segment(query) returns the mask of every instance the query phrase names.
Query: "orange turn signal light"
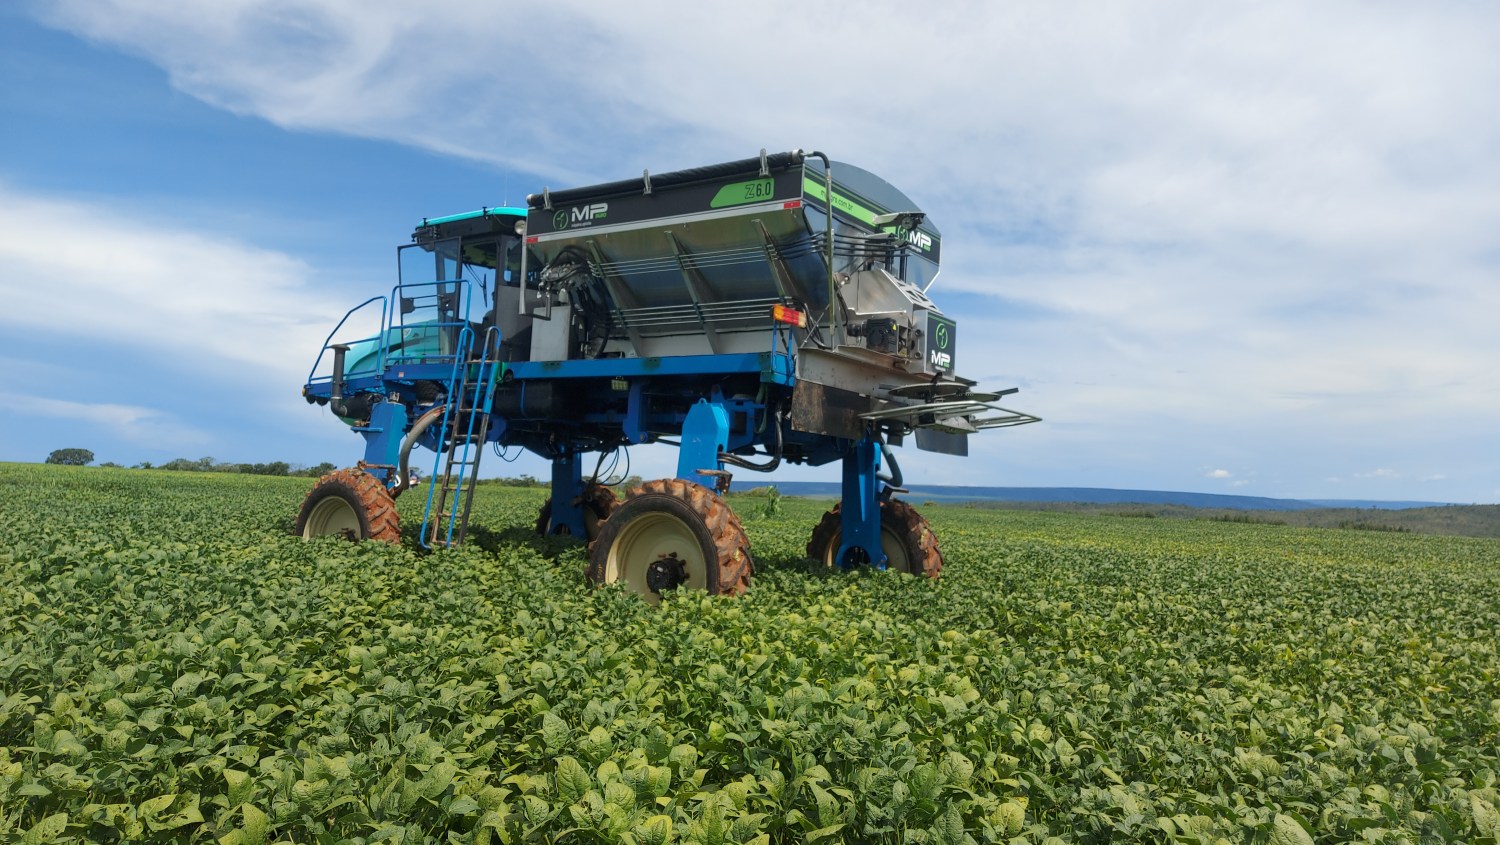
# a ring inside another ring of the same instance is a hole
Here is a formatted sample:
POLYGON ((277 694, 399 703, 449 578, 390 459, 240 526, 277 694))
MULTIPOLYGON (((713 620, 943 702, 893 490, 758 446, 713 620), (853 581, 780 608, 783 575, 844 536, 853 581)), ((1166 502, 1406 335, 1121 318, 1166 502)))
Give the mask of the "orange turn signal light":
POLYGON ((773 319, 778 322, 789 324, 801 328, 807 328, 807 315, 803 312, 784 305, 773 305, 773 319))

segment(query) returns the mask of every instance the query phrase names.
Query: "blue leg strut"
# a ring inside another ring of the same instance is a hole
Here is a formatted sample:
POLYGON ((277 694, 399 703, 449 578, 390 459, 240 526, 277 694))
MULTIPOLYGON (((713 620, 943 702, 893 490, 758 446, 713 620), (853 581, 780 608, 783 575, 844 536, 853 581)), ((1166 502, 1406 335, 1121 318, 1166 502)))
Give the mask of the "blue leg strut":
POLYGON ((578 453, 570 451, 563 456, 553 459, 551 479, 551 522, 548 532, 554 534, 561 533, 560 528, 565 527, 572 537, 587 538, 582 507, 576 503, 582 495, 582 486, 578 453))
POLYGON ((683 424, 679 454, 677 477, 711 488, 715 486, 716 477, 699 474, 698 470, 722 470, 723 465, 719 458, 720 453, 727 449, 729 434, 729 415, 721 401, 700 400, 691 407, 683 424))
POLYGON ((842 567, 847 569, 858 560, 868 561, 875 569, 884 570, 888 563, 881 542, 880 509, 878 499, 880 484, 878 476, 881 458, 880 442, 874 438, 867 438, 857 442, 843 460, 843 471, 841 517, 841 545, 836 559, 842 567))
POLYGON ((402 403, 385 401, 375 404, 371 411, 369 425, 353 429, 365 438, 364 463, 368 465, 366 471, 382 482, 388 489, 394 485, 401 445, 407 425, 407 411, 402 403))

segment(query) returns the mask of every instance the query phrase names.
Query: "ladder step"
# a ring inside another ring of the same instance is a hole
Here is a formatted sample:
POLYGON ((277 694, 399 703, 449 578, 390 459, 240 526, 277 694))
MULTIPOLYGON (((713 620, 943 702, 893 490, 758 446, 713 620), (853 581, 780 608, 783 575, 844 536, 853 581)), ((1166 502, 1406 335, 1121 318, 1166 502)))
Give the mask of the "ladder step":
POLYGON ((429 534, 432 545, 450 546, 460 544, 465 536, 469 504, 472 500, 489 424, 489 407, 493 394, 499 360, 490 358, 488 348, 482 358, 470 361, 449 381, 447 394, 451 400, 448 418, 451 422, 447 438, 447 456, 442 481, 438 483, 435 498, 424 521, 433 520, 429 534))

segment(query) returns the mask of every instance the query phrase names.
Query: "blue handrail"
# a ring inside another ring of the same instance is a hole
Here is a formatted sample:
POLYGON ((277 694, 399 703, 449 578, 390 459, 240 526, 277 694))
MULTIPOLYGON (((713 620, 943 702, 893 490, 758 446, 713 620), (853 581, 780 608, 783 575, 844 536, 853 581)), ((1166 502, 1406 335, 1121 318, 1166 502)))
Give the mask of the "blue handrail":
MULTIPOLYGON (((311 384, 318 381, 331 379, 331 376, 319 380, 315 375, 324 353, 330 348, 331 342, 334 337, 353 314, 374 302, 381 301, 381 314, 380 325, 384 326, 387 322, 387 298, 383 295, 378 295, 368 299, 348 311, 327 337, 308 375, 307 383, 311 384)), ((353 343, 360 343, 377 340, 377 336, 369 338, 361 338, 353 343)))
POLYGON ((392 338, 399 329, 402 344, 409 339, 408 332, 416 331, 425 336, 435 335, 441 339, 441 332, 468 327, 470 306, 473 298, 473 281, 461 278, 428 282, 401 283, 393 287, 391 294, 392 303, 407 300, 430 299, 436 302, 443 296, 450 295, 457 297, 455 312, 461 312, 458 320, 425 320, 408 327, 404 320, 405 310, 391 307, 387 325, 387 339, 382 348, 382 367, 387 356, 392 360, 406 361, 420 359, 436 362, 460 358, 462 349, 461 334, 454 337, 454 348, 449 352, 442 352, 440 339, 438 352, 423 350, 420 354, 404 355, 392 354, 392 338), (441 291, 404 297, 401 293, 426 288, 436 288, 453 285, 452 291, 441 291))
POLYGON ((355 314, 376 302, 380 302, 379 334, 350 341, 347 345, 351 348, 365 346, 364 356, 373 347, 375 354, 373 361, 356 371, 346 371, 345 376, 383 374, 392 361, 422 360, 435 363, 456 360, 461 357, 460 348, 443 351, 442 334, 469 326, 468 315, 472 301, 473 282, 467 278, 439 281, 396 284, 389 294, 371 297, 348 311, 327 336, 307 377, 308 385, 331 381, 331 375, 317 376, 322 360, 343 328, 355 314), (458 320, 429 320, 409 325, 404 322, 405 313, 392 305, 403 300, 431 300, 435 303, 443 296, 455 296, 454 311, 462 314, 458 320), (412 343, 414 337, 421 339, 438 338, 437 349, 423 348, 426 344, 412 343), (415 291, 452 285, 452 290, 421 293, 415 291), (408 345, 420 350, 412 355, 400 351, 408 345))

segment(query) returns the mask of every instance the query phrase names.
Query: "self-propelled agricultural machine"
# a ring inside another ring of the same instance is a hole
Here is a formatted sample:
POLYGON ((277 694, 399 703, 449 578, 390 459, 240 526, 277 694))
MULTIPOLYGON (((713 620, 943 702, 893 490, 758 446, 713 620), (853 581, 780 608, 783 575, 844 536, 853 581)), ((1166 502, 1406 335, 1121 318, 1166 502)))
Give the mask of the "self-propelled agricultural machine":
POLYGON ((909 198, 871 173, 812 152, 762 153, 755 158, 527 197, 527 208, 493 208, 423 221, 398 253, 399 280, 388 296, 376 296, 350 311, 329 336, 302 391, 307 401, 327 406, 366 440, 363 461, 322 478, 304 500, 296 525, 301 535, 399 540, 393 497, 411 488, 410 453, 419 444, 435 452, 419 542, 431 548, 463 542, 483 450, 530 450, 551 461, 550 498, 538 517, 537 530, 591 540, 588 575, 598 583, 619 583, 651 600, 682 586, 731 595, 745 590, 754 564, 740 523, 721 497, 734 469, 769 473, 782 464, 842 464, 842 499, 813 531, 807 553, 834 566, 868 565, 936 576, 943 562, 927 520, 898 498, 903 479, 891 449, 912 436, 919 450, 965 456, 969 434, 1038 420, 994 403, 1015 388, 989 393, 955 374, 956 324, 926 296, 939 272, 941 234, 909 198), (677 475, 636 486, 621 503, 598 474, 623 448, 655 442, 678 447, 677 475), (379 313, 377 330, 357 341, 335 342, 346 329, 379 313))

